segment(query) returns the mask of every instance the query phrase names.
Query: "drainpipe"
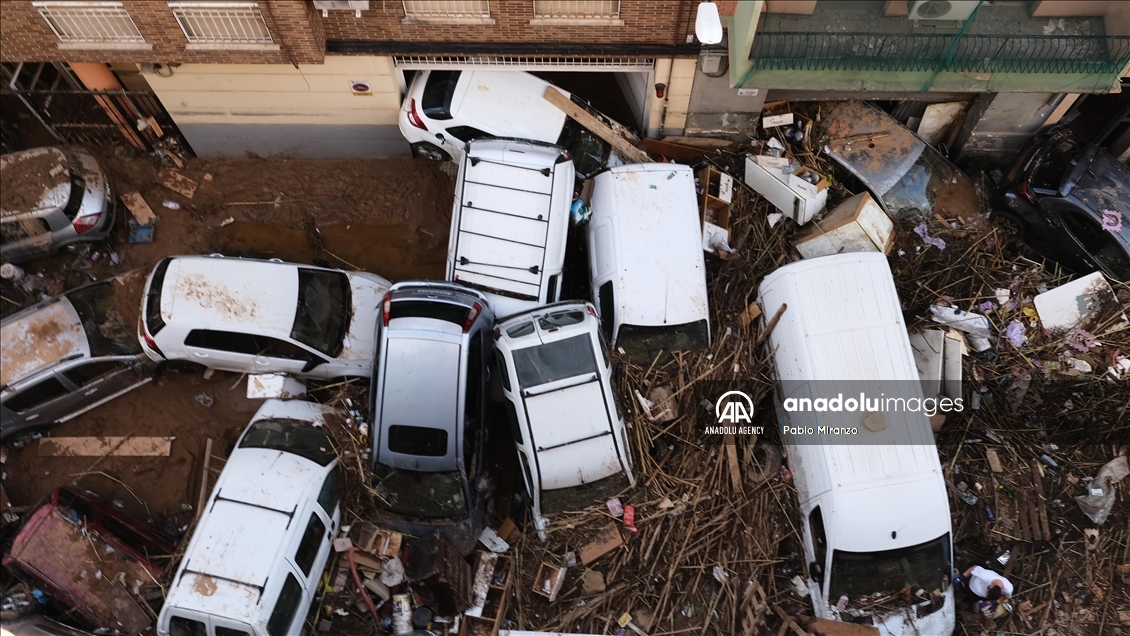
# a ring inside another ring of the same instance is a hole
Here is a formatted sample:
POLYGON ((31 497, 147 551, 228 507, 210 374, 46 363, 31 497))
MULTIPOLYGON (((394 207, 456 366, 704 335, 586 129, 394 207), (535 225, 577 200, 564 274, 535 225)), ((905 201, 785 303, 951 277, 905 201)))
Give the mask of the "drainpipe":
POLYGON ((938 64, 934 72, 922 87, 920 92, 924 93, 929 91, 936 79, 942 71, 949 68, 951 64, 956 46, 958 42, 966 30, 973 21, 979 10, 985 1, 981 0, 970 15, 964 22, 959 30, 952 39, 943 61, 938 64))
POLYGON ((656 138, 660 138, 664 135, 665 122, 669 100, 671 75, 672 74, 673 58, 661 58, 656 60, 656 69, 655 76, 657 93, 662 89, 662 109, 658 124, 658 130, 656 138))
MULTIPOLYGON (((88 90, 99 92, 125 92, 123 88, 108 66, 101 63, 81 63, 73 62, 70 66, 75 75, 88 90)), ((141 117, 139 113, 127 96, 121 96, 123 105, 128 109, 135 121, 129 121, 107 95, 96 94, 95 98, 110 118, 119 128, 125 138, 135 147, 142 150, 147 150, 147 146, 134 129, 134 122, 141 117)))

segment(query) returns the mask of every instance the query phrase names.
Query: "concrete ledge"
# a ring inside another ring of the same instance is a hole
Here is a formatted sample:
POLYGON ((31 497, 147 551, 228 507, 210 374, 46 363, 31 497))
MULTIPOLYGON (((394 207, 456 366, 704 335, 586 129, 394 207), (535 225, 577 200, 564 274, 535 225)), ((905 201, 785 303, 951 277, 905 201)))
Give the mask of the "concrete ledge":
POLYGON ((189 51, 280 51, 280 45, 276 44, 232 43, 189 43, 184 48, 189 51))
POLYGON ((587 26, 624 26, 625 22, 621 19, 615 18, 536 18, 529 21, 530 26, 570 26, 574 25, 587 26))
POLYGON ((58 50, 114 50, 137 51, 152 51, 152 44, 143 42, 115 43, 71 42, 62 42, 58 43, 58 50))
POLYGON ((464 18, 444 17, 406 17, 401 20, 401 23, 407 25, 419 24, 428 25, 495 25, 496 21, 492 18, 487 17, 483 18, 478 18, 468 17, 464 18))

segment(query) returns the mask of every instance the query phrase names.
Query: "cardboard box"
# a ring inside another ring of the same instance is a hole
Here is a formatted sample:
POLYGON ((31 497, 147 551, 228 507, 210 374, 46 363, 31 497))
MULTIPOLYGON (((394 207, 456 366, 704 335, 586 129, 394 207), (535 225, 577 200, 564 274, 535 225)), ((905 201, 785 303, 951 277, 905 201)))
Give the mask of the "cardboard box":
POLYGON ((767 102, 763 105, 762 116, 762 126, 767 129, 768 128, 786 125, 791 125, 795 120, 788 101, 774 101, 772 102, 767 102))
POLYGON ((887 254, 893 248, 893 222, 866 191, 847 200, 839 206, 798 234, 793 244, 805 259, 844 252, 859 252, 878 251, 887 254))

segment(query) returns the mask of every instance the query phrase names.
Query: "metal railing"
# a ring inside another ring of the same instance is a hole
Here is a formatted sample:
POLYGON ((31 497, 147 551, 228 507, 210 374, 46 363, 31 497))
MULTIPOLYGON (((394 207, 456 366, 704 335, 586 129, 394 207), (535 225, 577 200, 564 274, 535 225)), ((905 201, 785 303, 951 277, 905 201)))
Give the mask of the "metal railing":
POLYGON ((144 43, 144 38, 129 15, 120 2, 34 2, 33 5, 48 24, 62 43, 144 43))
POLYGON ((937 71, 992 73, 1069 73, 1110 75, 1119 73, 1130 59, 1130 36, 962 35, 955 43, 953 35, 924 34, 920 35, 868 33, 760 32, 756 34, 750 60, 756 70, 868 70, 892 72, 915 71, 937 71))
POLYGON ((257 3, 253 2, 170 2, 169 6, 182 29, 187 40, 191 43, 257 44, 272 44, 273 39, 257 3))
POLYGON ((534 0, 534 17, 544 19, 590 19, 597 20, 602 19, 609 20, 619 18, 620 2, 616 0, 534 0))
POLYGON ((490 18, 489 0, 403 0, 405 15, 410 18, 428 19, 447 18, 490 18))

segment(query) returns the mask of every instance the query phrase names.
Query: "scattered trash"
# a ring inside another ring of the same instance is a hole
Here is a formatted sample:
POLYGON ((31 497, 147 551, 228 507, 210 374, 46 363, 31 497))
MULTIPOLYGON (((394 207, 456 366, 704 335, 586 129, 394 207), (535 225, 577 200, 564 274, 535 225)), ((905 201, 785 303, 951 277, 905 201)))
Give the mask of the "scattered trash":
POLYGON ((639 530, 635 527, 635 511, 634 506, 629 505, 624 507, 623 518, 623 522, 624 528, 630 532, 635 533, 639 530))
POLYGON ((778 212, 774 212, 767 215, 767 221, 770 228, 772 228, 784 218, 784 214, 778 212))
POLYGON ((579 226, 588 220, 591 215, 591 210, 584 200, 579 198, 574 200, 570 209, 570 214, 573 224, 579 226))
POLYGON ((989 321, 985 316, 969 312, 964 312, 957 308, 938 305, 932 305, 930 308, 933 315, 932 319, 936 322, 953 327, 967 334, 967 339, 971 348, 979 353, 992 347, 989 321))
POLYGON ((810 594, 810 588, 803 578, 799 575, 795 575, 791 580, 793 588, 797 595, 803 598, 807 598, 810 594))
POLYGON ((557 566, 553 564, 542 562, 534 578, 532 590, 536 593, 547 598, 551 602, 555 601, 564 581, 565 576, 567 571, 566 568, 557 566))
POLYGON ((500 537, 496 531, 489 527, 485 527, 479 537, 479 542, 495 553, 502 553, 507 551, 511 547, 508 543, 500 537))
POLYGON ((235 222, 234 217, 229 216, 225 219, 219 224, 219 227, 225 227, 235 222))
POLYGON ((163 207, 173 210, 178 210, 181 208, 180 204, 174 201, 170 200, 166 200, 162 202, 163 207))
POLYGON ((943 239, 936 237, 931 237, 928 232, 927 224, 923 222, 918 225, 914 228, 914 232, 922 238, 924 243, 934 246, 940 250, 944 250, 946 248, 946 244, 943 239))
POLYGON ((411 595, 407 594, 397 594, 392 597, 393 606, 392 609, 392 624, 394 633, 398 635, 405 635, 411 633, 413 630, 411 623, 411 595))
POLYGON ((1024 324, 1016 320, 1014 320, 1007 325, 1004 333, 1007 339, 1013 346, 1018 348, 1023 346, 1028 340, 1027 332, 1024 324))
POLYGON ((1107 209, 1102 209, 1099 211, 1102 216, 1101 223, 1101 229, 1116 233, 1121 232, 1123 217, 1119 211, 1107 209))
POLYGON ((618 528, 615 524, 610 524, 603 529, 593 540, 581 548, 580 553, 580 557, 582 564, 587 565, 615 549, 623 545, 623 539, 618 528))
POLYGON ((606 588, 604 576, 601 572, 589 569, 585 569, 581 575, 581 582, 584 593, 589 594, 604 592, 606 588))
POLYGON ((978 501, 977 495, 970 491, 967 483, 963 481, 958 483, 956 487, 957 496, 964 502, 969 505, 975 505, 978 501))
POLYGON ((715 580, 720 583, 725 583, 729 579, 729 575, 722 566, 716 564, 713 568, 712 573, 715 580))
POLYGON ((624 509, 618 497, 607 500, 606 505, 611 515, 616 518, 621 518, 624 513, 624 509))
POLYGON ((200 392, 195 396, 195 400, 200 404, 206 407, 212 407, 214 403, 214 399, 208 394, 204 392, 200 392))
POLYGON ((1104 465, 1099 471, 1089 485, 1089 494, 1074 497, 1083 511, 1096 525, 1102 525, 1107 519, 1115 502, 1114 484, 1118 483, 1130 473, 1130 467, 1125 456, 1120 456, 1104 465))
POLYGON ((382 583, 391 588, 401 584, 404 580, 405 576, 405 572, 403 564, 398 557, 394 557, 385 562, 380 572, 380 579, 382 583))
MULTIPOLYGON (((1066 284, 1034 297, 1034 305, 1044 329, 1054 332, 1071 330, 1078 327, 1092 331, 1096 326, 1090 324, 1093 317, 1097 317, 1112 308, 1121 308, 1120 304, 1102 272, 1095 272, 1066 284)), ((1130 326, 1130 321, 1123 312, 1120 322, 1106 326, 1112 329, 1130 326)))
POLYGON ((1094 335, 1081 328, 1077 327, 1068 334, 1066 341, 1069 346, 1079 352, 1087 352, 1096 344, 1094 335))

